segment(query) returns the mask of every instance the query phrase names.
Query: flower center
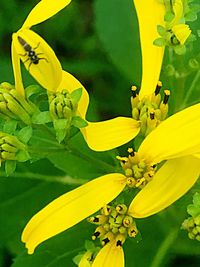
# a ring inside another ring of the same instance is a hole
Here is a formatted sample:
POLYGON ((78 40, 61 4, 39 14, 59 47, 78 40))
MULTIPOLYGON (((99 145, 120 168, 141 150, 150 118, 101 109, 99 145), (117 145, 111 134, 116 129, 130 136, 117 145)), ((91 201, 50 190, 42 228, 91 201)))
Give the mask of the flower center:
POLYGON ((130 216, 127 212, 127 206, 123 204, 119 204, 115 207, 111 206, 106 206, 101 210, 101 214, 98 215, 94 217, 90 217, 88 220, 89 222, 94 224, 98 226, 93 234, 92 239, 95 240, 98 238, 100 238, 101 243, 104 247, 108 242, 115 240, 116 242, 116 246, 122 246, 128 236, 130 237, 134 237, 137 235, 138 231, 134 220, 132 216, 130 216))
POLYGON ((129 148, 128 151, 129 152, 129 156, 127 157, 123 157, 117 156, 118 161, 119 160, 127 178, 127 186, 133 188, 138 188, 142 189, 149 181, 151 181, 155 173, 156 169, 156 165, 151 165, 145 162, 144 160, 140 159, 139 155, 136 151, 135 153, 132 148, 129 148))
POLYGON ((166 119, 168 112, 168 102, 170 94, 170 90, 165 90, 164 93, 164 98, 162 101, 160 91, 162 87, 162 83, 158 82, 155 92, 151 96, 145 97, 141 100, 140 101, 137 91, 137 87, 133 85, 131 89, 132 91, 131 103, 132 107, 132 118, 141 122, 141 134, 145 136, 146 136, 160 124, 160 122, 166 119))

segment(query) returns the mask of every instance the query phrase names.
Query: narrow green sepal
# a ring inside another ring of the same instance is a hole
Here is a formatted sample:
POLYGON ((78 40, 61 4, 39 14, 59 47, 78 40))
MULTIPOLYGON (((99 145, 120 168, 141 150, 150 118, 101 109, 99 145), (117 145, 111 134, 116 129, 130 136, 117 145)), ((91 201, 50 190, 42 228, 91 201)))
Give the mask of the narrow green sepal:
POLYGON ((167 11, 164 17, 164 20, 167 22, 171 22, 173 20, 175 16, 171 11, 167 11))
POLYGON ((73 104, 77 104, 79 101, 82 95, 82 88, 79 88, 75 90, 70 94, 71 99, 73 102, 73 104))
POLYGON ((70 125, 68 120, 66 119, 58 119, 53 121, 55 132, 56 130, 56 138, 60 144, 63 141, 68 132, 70 128, 70 125))
POLYGON ((166 30, 163 26, 159 25, 157 26, 157 30, 160 35, 160 36, 164 36, 166 32, 166 30))
POLYGON ((43 93, 43 89, 38 85, 31 85, 29 86, 25 89, 26 98, 27 96, 28 100, 32 95, 41 93, 42 91, 43 93))
POLYGON ((9 176, 13 174, 16 168, 16 161, 6 161, 5 164, 5 168, 6 176, 9 176))
POLYGON ((30 156, 28 152, 24 150, 20 150, 17 154, 16 156, 16 160, 20 162, 24 162, 30 159, 30 156))
POLYGON ((154 40, 153 44, 157 46, 162 47, 166 45, 166 40, 163 38, 156 38, 158 39, 154 40))
POLYGON ((33 131, 31 126, 29 126, 22 128, 19 132, 17 138, 18 136, 19 140, 26 144, 27 142, 28 144, 28 142, 32 136, 32 133, 33 131))
POLYGON ((10 134, 14 134, 16 130, 17 126, 17 121, 15 120, 8 120, 4 122, 3 131, 4 132, 10 134))
POLYGON ((188 205, 187 210, 188 214, 192 216, 193 217, 195 217, 199 215, 200 213, 200 193, 195 193, 193 197, 193 204, 188 205))
POLYGON ((52 119, 49 111, 45 111, 43 112, 39 112, 35 113, 32 117, 32 122, 35 124, 45 124, 53 121, 52 120, 52 119))
POLYGON ((86 121, 80 117, 78 116, 74 116, 72 119, 72 125, 78 128, 83 128, 87 126, 88 126, 88 125, 87 121, 86 121))
POLYGON ((93 242, 88 240, 86 240, 84 246, 87 251, 90 250, 94 250, 96 248, 93 242))

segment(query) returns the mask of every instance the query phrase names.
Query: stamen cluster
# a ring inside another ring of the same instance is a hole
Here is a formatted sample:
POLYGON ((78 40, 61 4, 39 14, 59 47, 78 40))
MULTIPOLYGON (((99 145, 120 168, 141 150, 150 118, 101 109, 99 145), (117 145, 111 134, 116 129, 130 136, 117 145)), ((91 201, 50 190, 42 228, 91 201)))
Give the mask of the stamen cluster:
POLYGON ((22 151, 26 150, 26 145, 19 141, 17 137, 1 132, 0 133, 0 163, 7 160, 16 160, 17 158, 17 154, 21 149, 22 151))
POLYGON ((129 152, 129 156, 127 157, 123 157, 117 156, 118 161, 119 160, 127 178, 127 186, 133 188, 138 188, 142 189, 149 181, 151 181, 154 175, 156 170, 156 166, 154 165, 152 166, 145 162, 144 160, 140 159, 139 155, 136 151, 135 153, 132 148, 129 148, 128 151, 129 152))
POLYGON ((101 214, 94 217, 89 217, 88 221, 94 224, 98 225, 92 237, 93 241, 100 237, 101 244, 104 246, 109 242, 115 240, 116 242, 116 246, 122 246, 128 236, 130 237, 134 237, 137 235, 138 231, 135 223, 133 217, 128 214, 126 205, 122 204, 120 204, 115 207, 111 206, 106 206, 101 210, 101 214))
POLYGON ((49 96, 49 108, 51 115, 53 119, 61 119, 65 118, 71 120, 73 115, 76 113, 77 108, 78 104, 73 101, 68 91, 67 90, 63 90, 62 92, 53 93, 49 93, 48 98, 49 96))
POLYGON ((165 89, 164 93, 164 97, 163 101, 161 98, 160 91, 162 86, 162 82, 158 82, 155 92, 152 96, 144 97, 141 101, 137 92, 137 87, 133 85, 131 89, 132 91, 131 103, 132 107, 132 118, 141 122, 141 134, 145 136, 146 136, 160 124, 160 122, 166 119, 168 112, 168 100, 170 95, 170 91, 165 89))
POLYGON ((184 229, 188 231, 188 237, 191 239, 197 239, 195 240, 200 241, 200 213, 198 216, 194 217, 190 217, 183 222, 182 227, 184 229))
POLYGON ((1 116, 5 119, 11 119, 20 120, 24 122, 25 124, 30 125, 31 123, 31 117, 33 114, 35 110, 35 106, 21 95, 12 85, 6 82, 0 84, 0 108, 1 116))

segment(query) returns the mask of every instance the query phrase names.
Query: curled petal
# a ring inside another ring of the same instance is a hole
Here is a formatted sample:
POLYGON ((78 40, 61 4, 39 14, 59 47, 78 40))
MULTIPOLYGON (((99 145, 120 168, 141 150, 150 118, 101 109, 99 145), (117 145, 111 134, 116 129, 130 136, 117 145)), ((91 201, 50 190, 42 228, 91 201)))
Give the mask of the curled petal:
POLYGON ((179 24, 174 26, 173 26, 172 30, 176 37, 179 41, 182 46, 186 41, 190 35, 191 34, 191 30, 188 25, 184 24, 179 24))
POLYGON ((102 207, 110 202, 119 195, 126 185, 125 178, 122 174, 114 173, 116 174, 111 174, 105 175, 87 183, 61 196, 53 201, 35 215, 33 217, 26 226, 22 234, 22 240, 26 245, 29 254, 32 254, 37 245, 38 245, 47 239, 73 226, 97 211, 102 207))
POLYGON ((81 130, 84 137, 87 143, 90 148, 96 151, 104 151, 112 149, 124 144, 130 141, 131 140, 139 133, 140 129, 140 123, 135 120, 131 118, 122 117, 118 117, 113 119, 105 121, 99 122, 88 122, 88 126, 82 129, 81 130))
POLYGON ((57 89, 57 91, 62 91, 63 89, 67 89, 70 93, 75 90, 79 88, 82 88, 82 95, 80 100, 78 104, 78 111, 82 118, 86 118, 85 117, 89 103, 89 96, 85 88, 84 87, 74 76, 67 72, 63 70, 62 73, 62 78, 61 83, 57 89))
POLYGON ((164 20, 165 8, 164 4, 157 0, 134 0, 134 2, 138 18, 139 25, 140 39, 142 54, 142 80, 141 89, 139 94, 140 100, 146 95, 151 95, 155 90, 159 77, 163 58, 164 52, 164 47, 160 47, 153 45, 153 41, 160 37, 157 31, 157 26, 160 25, 164 26, 164 20))
POLYGON ((167 119, 163 122, 153 131, 148 135, 142 143, 140 147, 138 152, 140 153, 141 157, 152 163, 157 163, 163 160, 189 155, 196 154, 200 153, 200 126, 200 104, 196 104, 177 113, 167 119))
POLYGON ((13 44, 14 48, 21 60, 24 64, 26 68, 35 79, 46 89, 51 91, 55 91, 61 81, 62 75, 62 71, 60 63, 57 58, 54 52, 51 48, 39 35, 28 29, 25 29, 13 34, 13 44), (29 54, 28 53, 32 50, 35 55, 38 59, 34 63, 29 54))
POLYGON ((53 16, 69 4, 70 4, 71 0, 58 0, 54 1, 50 0, 41 0, 31 11, 28 16, 23 25, 22 28, 29 28, 44 21, 53 16))
POLYGON ((12 59, 13 73, 14 71, 15 86, 16 90, 22 95, 24 95, 24 89, 22 81, 21 70, 20 63, 20 59, 19 55, 18 55, 14 45, 12 41, 11 49, 12 59))
POLYGON ((158 171, 153 178, 153 180, 143 189, 139 192, 133 200, 129 208, 129 212, 133 217, 138 218, 144 218, 159 212, 170 205, 186 193, 193 185, 197 180, 199 176, 200 172, 200 160, 195 157, 191 156, 187 156, 182 158, 172 159, 166 162, 158 171))
POLYGON ((123 248, 120 246, 116 246, 116 241, 111 241, 113 242, 109 242, 107 245, 103 247, 97 255, 91 267, 124 267, 124 255, 123 248))

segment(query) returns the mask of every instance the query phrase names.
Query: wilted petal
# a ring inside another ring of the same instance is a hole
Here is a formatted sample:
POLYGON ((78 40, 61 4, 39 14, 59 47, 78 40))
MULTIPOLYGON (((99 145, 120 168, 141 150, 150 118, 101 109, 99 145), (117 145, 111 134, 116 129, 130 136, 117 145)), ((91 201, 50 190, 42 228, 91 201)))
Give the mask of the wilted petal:
POLYGON ((163 122, 153 131, 147 136, 140 146, 139 151, 141 157, 149 161, 149 162, 156 163, 166 159, 180 157, 193 154, 200 153, 200 104, 196 104, 177 113, 167 119, 163 122))
POLYGON ((153 180, 139 192, 133 200, 129 208, 129 212, 133 217, 138 218, 143 218, 154 214, 162 210, 170 205, 182 196, 191 188, 198 178, 200 173, 200 160, 195 157, 191 156, 169 160, 160 168, 153 178, 153 180))
POLYGON ((46 89, 51 91, 55 91, 61 81, 62 75, 62 71, 60 63, 57 58, 54 52, 51 48, 39 35, 32 31, 27 29, 25 30, 21 30, 13 34, 13 44, 18 55, 24 64, 26 68, 35 79, 46 89), (27 53, 28 51, 24 50, 23 40, 32 48, 39 60, 38 63, 31 62, 30 58, 27 53), (23 39, 20 44, 19 37, 23 39))
POLYGON ((57 89, 57 91, 62 91, 63 89, 67 89, 70 93, 75 90, 79 88, 82 88, 82 95, 80 100, 78 104, 78 111, 82 118, 85 118, 89 102, 89 96, 85 88, 84 87, 74 76, 67 72, 63 70, 62 73, 62 79, 61 83, 57 89))
POLYGON ((15 87, 18 92, 22 95, 24 95, 24 89, 22 81, 21 70, 20 63, 20 59, 19 55, 18 55, 14 45, 12 41, 11 47, 12 61, 12 63, 14 76, 15 82, 15 87))
POLYGON ((124 267, 124 255, 123 248, 120 246, 116 246, 116 241, 112 241, 114 242, 110 242, 105 246, 103 247, 97 255, 91 267, 124 267))
POLYGON ((159 77, 163 58, 164 52, 164 47, 159 47, 154 45, 153 43, 159 36, 157 29, 157 25, 164 25, 164 19, 165 9, 164 4, 157 0, 134 0, 135 5, 139 23, 140 40, 142 53, 142 82, 139 96, 141 100, 145 95, 151 95, 155 90, 159 77))
POLYGON ((84 128, 81 129, 83 135, 87 143, 90 148, 96 151, 104 151, 112 149, 122 145, 130 141, 131 140, 139 133, 140 129, 140 123, 135 120, 131 118, 122 117, 118 117, 113 119, 105 121, 99 122, 88 122, 88 126, 84 128))
POLYGON ((112 174, 105 175, 83 185, 61 196, 53 201, 44 208, 34 216, 29 222, 25 228, 22 235, 22 241, 26 243, 26 247, 28 248, 28 253, 32 254, 37 245, 41 243, 45 240, 73 226, 90 215, 94 213, 117 197, 125 186, 125 177, 121 174, 116 173, 112 174))
POLYGON ((58 0, 54 1, 50 0, 41 0, 31 11, 28 16, 23 25, 22 28, 29 28, 44 21, 53 16, 61 10, 71 2, 71 0, 58 0))

